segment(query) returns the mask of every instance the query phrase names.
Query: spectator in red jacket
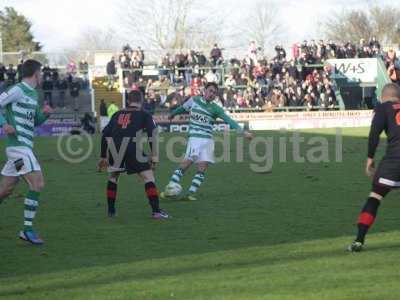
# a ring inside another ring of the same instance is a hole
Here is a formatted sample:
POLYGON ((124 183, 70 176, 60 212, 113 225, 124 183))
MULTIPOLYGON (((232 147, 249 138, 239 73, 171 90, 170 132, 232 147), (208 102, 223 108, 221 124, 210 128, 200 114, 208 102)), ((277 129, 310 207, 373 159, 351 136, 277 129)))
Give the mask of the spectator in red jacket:
POLYGON ((190 88, 190 95, 192 96, 196 96, 200 95, 200 89, 202 85, 202 82, 200 78, 196 76, 194 76, 191 83, 190 88))

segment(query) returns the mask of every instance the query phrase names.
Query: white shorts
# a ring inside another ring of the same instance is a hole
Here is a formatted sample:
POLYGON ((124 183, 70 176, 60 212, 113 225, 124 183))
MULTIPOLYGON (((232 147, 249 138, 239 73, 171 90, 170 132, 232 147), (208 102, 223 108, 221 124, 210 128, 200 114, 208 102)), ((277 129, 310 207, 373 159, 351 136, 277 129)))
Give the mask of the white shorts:
POLYGON ((30 173, 34 171, 42 171, 38 161, 30 148, 22 146, 16 146, 12 147, 6 147, 6 155, 8 160, 0 173, 4 176, 17 177, 30 173), (22 160, 20 164, 19 170, 17 170, 16 163, 14 163, 19 160, 22 160))
POLYGON ((190 137, 188 141, 185 157, 185 158, 194 162, 205 162, 214 163, 214 140, 210 139, 193 137, 190 137))

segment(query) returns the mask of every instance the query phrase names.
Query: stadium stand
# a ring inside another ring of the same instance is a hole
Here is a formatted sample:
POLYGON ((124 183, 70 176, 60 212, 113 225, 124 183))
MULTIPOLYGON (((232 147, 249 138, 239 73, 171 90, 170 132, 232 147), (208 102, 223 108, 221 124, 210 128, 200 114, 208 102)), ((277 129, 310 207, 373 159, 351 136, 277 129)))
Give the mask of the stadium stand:
MULTIPOLYGON (((84 113, 89 111, 98 115, 101 98, 105 100, 106 104, 113 102, 122 108, 125 91, 133 89, 141 89, 150 100, 150 106, 155 106, 155 112, 166 111, 185 101, 189 96, 198 94, 206 81, 216 81, 220 87, 220 104, 230 111, 283 111, 349 109, 371 108, 382 86, 391 80, 398 81, 400 65, 395 53, 384 52, 379 42, 374 38, 369 41, 361 40, 357 45, 349 42, 343 43, 306 41, 294 44, 291 48, 291 55, 289 59, 286 51, 280 44, 275 47, 275 56, 267 60, 255 42, 251 42, 244 57, 239 59, 235 57, 224 58, 222 49, 215 45, 207 56, 204 51, 191 50, 166 53, 157 63, 145 58, 145 51, 139 48, 134 49, 128 45, 123 46, 121 53, 114 53, 116 72, 114 89, 109 90, 106 73, 90 77, 88 71, 94 64, 93 58, 89 64, 82 59, 79 64, 70 62, 63 66, 52 68, 46 65, 44 69, 44 77, 50 78, 51 83, 45 80, 41 90, 42 98, 61 113, 75 112, 84 113), (375 83, 368 86, 350 84, 334 74, 326 66, 328 61, 334 59, 350 59, 352 58, 376 58, 378 62, 378 75, 375 83), (79 94, 77 98, 71 92, 72 78, 77 78, 79 94), (65 78, 69 81, 63 94, 60 82, 65 78), (346 98, 358 99, 350 103, 346 98)), ((0 66, 0 90, 19 79, 18 65, 0 66)), ((19 61, 15 58, 9 62, 19 61)))
POLYGON ((124 107, 123 106, 123 96, 119 89, 118 83, 114 84, 114 89, 110 90, 106 87, 108 86, 106 77, 97 77, 92 81, 93 91, 95 99, 95 107, 96 115, 99 116, 100 114, 100 103, 103 98, 107 106, 113 102, 120 108, 124 107))

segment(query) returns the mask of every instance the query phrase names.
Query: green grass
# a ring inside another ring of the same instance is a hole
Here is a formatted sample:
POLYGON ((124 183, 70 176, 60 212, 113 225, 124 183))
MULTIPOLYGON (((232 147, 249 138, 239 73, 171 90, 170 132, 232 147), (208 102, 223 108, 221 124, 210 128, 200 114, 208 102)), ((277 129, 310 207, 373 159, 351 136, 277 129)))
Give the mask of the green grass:
MULTIPOLYGON (((16 239, 16 234, 22 225, 23 198, 27 188, 22 183, 12 196, 0 205, 0 298, 11 299, 295 299, 397 299, 400 293, 398 264, 400 247, 398 217, 400 209, 397 191, 390 194, 381 208, 377 222, 368 238, 366 251, 359 254, 348 253, 343 250, 353 238, 358 213, 369 192, 371 182, 363 174, 368 129, 343 129, 343 162, 297 163, 291 159, 286 163, 278 163, 277 156, 278 137, 291 133, 256 132, 258 136, 275 137, 274 153, 276 157, 272 172, 259 174, 252 172, 249 167, 250 159, 246 150, 244 162, 221 163, 211 167, 207 174, 197 202, 168 201, 161 204, 174 218, 165 222, 152 221, 149 217, 149 210, 142 186, 136 177, 123 176, 119 187, 118 216, 115 220, 106 218, 104 194, 106 175, 95 172, 98 149, 84 163, 73 165, 64 162, 57 153, 57 140, 52 138, 37 138, 36 150, 42 165, 47 185, 41 196, 41 204, 35 225, 47 243, 41 247, 34 247, 16 239)), ((160 189, 166 184, 175 164, 162 160, 156 174, 160 189)), ((333 160, 334 130, 302 131, 306 140, 314 136, 325 136, 330 141, 329 156, 333 160)), ((184 187, 190 183, 192 171, 185 177, 184 187)), ((0 151, 5 150, 3 140, 0 151)), ((236 150, 232 147, 232 157, 236 150)))

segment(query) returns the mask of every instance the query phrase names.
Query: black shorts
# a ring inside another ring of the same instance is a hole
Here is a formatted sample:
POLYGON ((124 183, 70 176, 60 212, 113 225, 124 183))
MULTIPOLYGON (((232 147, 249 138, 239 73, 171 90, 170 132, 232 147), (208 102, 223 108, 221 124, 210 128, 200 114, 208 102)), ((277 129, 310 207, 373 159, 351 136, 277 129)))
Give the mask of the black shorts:
MULTIPOLYGON (((152 169, 149 162, 142 162, 137 160, 135 156, 125 156, 119 165, 118 163, 113 161, 112 157, 109 154, 109 157, 108 162, 109 166, 107 171, 111 173, 112 172, 126 172, 127 174, 131 174, 140 173, 144 171, 152 169)), ((144 155, 145 161, 148 158, 144 155)))
POLYGON ((400 158, 384 158, 379 164, 377 169, 375 173, 373 183, 376 184, 393 188, 400 188, 400 158))

